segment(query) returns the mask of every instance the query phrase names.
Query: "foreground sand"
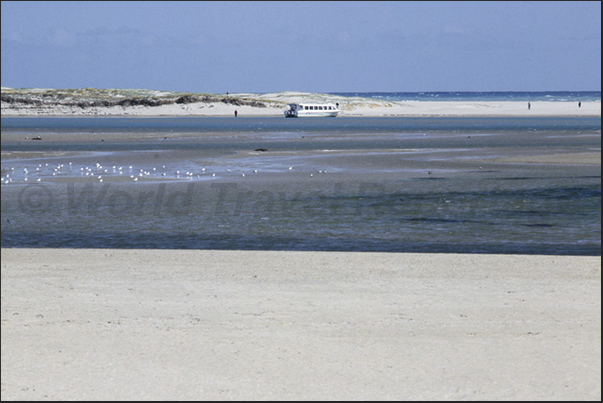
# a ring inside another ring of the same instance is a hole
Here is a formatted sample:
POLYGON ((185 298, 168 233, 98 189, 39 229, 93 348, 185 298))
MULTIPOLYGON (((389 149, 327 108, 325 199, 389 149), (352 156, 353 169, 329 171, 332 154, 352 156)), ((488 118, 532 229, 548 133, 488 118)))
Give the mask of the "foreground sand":
POLYGON ((224 251, 2 249, 2 399, 358 399, 528 399, 601 400, 601 257, 465 255, 224 251))

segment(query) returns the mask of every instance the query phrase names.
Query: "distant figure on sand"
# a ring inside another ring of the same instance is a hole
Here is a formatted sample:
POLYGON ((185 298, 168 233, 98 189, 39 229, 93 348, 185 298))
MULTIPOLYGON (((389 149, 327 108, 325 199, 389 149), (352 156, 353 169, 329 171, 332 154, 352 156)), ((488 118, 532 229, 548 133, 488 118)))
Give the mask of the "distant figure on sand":
POLYGON ((532 103, 528 102, 528 110, 532 109, 531 108, 531 104, 532 103))
POLYGON ((238 116, 238 112, 236 109, 234 112, 234 116, 237 117, 238 116))
POLYGON ((578 107, 581 108, 581 100, 578 104, 578 107))

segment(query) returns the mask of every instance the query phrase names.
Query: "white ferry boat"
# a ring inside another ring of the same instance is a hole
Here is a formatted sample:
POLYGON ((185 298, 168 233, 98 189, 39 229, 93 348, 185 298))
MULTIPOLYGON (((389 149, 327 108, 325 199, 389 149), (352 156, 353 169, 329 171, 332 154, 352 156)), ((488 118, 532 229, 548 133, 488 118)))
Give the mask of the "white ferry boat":
POLYGON ((338 105, 330 104, 323 104, 303 103, 297 104, 293 103, 288 105, 290 109, 284 111, 285 117, 336 117, 340 111, 338 105))

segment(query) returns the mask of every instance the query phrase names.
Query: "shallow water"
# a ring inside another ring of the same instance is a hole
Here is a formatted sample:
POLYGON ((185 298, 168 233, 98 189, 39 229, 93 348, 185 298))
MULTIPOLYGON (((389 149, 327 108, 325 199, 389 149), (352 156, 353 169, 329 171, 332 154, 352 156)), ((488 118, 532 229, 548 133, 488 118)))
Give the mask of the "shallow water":
POLYGON ((580 118, 459 118, 396 119, 388 118, 293 120, 281 118, 243 119, 111 119, 2 119, 2 173, 3 179, 2 190, 2 247, 35 247, 320 250, 409 252, 502 253, 601 255, 601 186, 600 165, 536 163, 529 158, 540 155, 600 152, 600 119, 580 118), (43 141, 23 141, 34 134, 42 135, 43 141))

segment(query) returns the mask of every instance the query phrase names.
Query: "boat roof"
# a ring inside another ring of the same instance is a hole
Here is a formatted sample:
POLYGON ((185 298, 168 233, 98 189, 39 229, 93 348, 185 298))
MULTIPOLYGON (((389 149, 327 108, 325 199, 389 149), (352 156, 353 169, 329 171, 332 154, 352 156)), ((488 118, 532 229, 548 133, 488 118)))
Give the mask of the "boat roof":
POLYGON ((305 102, 302 102, 298 103, 290 103, 287 105, 298 105, 315 106, 328 105, 335 106, 335 104, 331 102, 320 103, 316 103, 312 102, 313 103, 305 102))

